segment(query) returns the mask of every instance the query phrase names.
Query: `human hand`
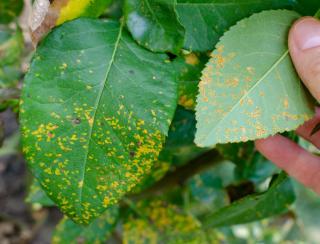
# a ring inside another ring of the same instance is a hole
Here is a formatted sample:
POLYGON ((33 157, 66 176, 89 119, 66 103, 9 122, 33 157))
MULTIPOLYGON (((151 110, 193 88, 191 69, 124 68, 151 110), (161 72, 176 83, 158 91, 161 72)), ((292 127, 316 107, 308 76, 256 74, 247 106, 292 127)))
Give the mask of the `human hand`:
MULTIPOLYGON (((308 152, 298 145, 287 138, 280 135, 276 135, 265 139, 257 140, 255 143, 257 150, 293 177, 309 188, 320 194, 320 158, 308 152)), ((297 71, 304 84, 315 98, 320 102, 320 21, 310 17, 306 17, 297 21, 290 30, 289 37, 289 47, 290 53, 297 71)), ((316 125, 320 122, 320 108, 317 108, 315 117, 297 129, 297 134, 310 142, 320 149, 320 132, 310 136, 311 132, 316 125)))

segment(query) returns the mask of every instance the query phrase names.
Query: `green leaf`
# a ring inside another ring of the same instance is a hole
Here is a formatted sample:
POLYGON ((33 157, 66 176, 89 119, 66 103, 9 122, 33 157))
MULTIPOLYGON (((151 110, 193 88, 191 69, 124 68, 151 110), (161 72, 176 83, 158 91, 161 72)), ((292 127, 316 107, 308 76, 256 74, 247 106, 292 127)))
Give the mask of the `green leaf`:
POLYGON ((216 149, 223 155, 226 160, 229 160, 235 164, 236 164, 235 173, 236 180, 239 181, 249 180, 257 184, 259 184, 278 171, 277 167, 265 158, 258 152, 255 149, 253 142, 247 142, 245 143, 232 143, 217 145, 216 149))
POLYGON ((191 215, 184 212, 175 205, 158 200, 154 200, 150 201, 139 202, 135 208, 135 212, 139 215, 136 217, 132 214, 124 224, 124 243, 166 243, 170 244, 183 243, 205 243, 205 237, 200 228, 200 223, 193 217, 191 215))
POLYGON ((21 74, 20 66, 21 64, 21 56, 23 48, 23 38, 20 29, 12 29, 8 27, 4 26, 0 26, 0 112, 5 110, 16 102, 20 95, 20 91, 17 87, 21 74))
POLYGON ((41 187, 40 183, 35 179, 33 179, 32 183, 30 186, 28 195, 26 199, 26 202, 32 204, 38 204, 42 206, 53 206, 55 205, 53 201, 48 197, 41 187))
POLYGON ((201 148, 197 147, 194 143, 194 137, 196 130, 195 125, 196 123, 195 118, 195 114, 193 111, 187 110, 180 106, 178 106, 176 111, 175 116, 170 127, 169 133, 163 152, 169 154, 172 158, 172 164, 176 166, 181 165, 193 159, 203 153, 209 150, 208 148, 201 148))
POLYGON ((18 83, 21 76, 21 72, 19 64, 15 64, 17 65, 11 65, 0 67, 0 89, 16 87, 18 83))
POLYGON ((189 192, 188 196, 187 207, 188 211, 196 215, 196 216, 203 215, 207 213, 211 213, 229 204, 229 199, 226 191, 224 188, 233 182, 234 178, 233 174, 234 166, 231 162, 225 161, 201 173, 194 176, 187 181, 187 187, 189 192))
POLYGON ((20 29, 19 29, 15 31, 8 28, 1 28, 0 26, 0 68, 6 65, 11 65, 17 63, 20 59, 20 58, 23 48, 24 43, 23 42, 23 37, 21 32, 20 29))
POLYGON ((320 197, 316 193, 295 181, 294 182, 294 186, 297 197, 294 207, 295 212, 300 231, 301 231, 303 236, 302 240, 306 243, 318 243, 319 239, 319 236, 316 230, 320 224, 320 221, 318 217, 320 213, 320 197))
POLYGON ((150 187, 151 186, 156 182, 163 178, 170 169, 172 162, 171 163, 172 160, 170 156, 168 158, 168 155, 162 151, 159 156, 158 160, 155 161, 151 170, 149 174, 144 177, 135 187, 132 191, 131 193, 137 193, 142 191, 150 187))
POLYGON ((115 203, 145 177, 150 171, 160 152, 175 110, 177 101, 177 85, 167 60, 167 55, 151 53, 137 45, 118 22, 87 19, 79 19, 65 24, 54 31, 43 42, 38 49, 25 80, 21 105, 21 120, 24 150, 29 167, 49 196, 68 216, 78 223, 88 223, 102 213, 106 208, 115 203))
POLYGON ((76 224, 71 220, 65 217, 57 226, 52 238, 52 244, 78 244, 80 243, 85 244, 100 243, 104 243, 108 240, 112 233, 117 223, 119 216, 119 211, 118 207, 111 207, 101 216, 89 225, 84 227, 76 224))
POLYGON ((162 178, 168 171, 174 167, 182 165, 188 162, 199 155, 208 150, 208 149, 199 148, 194 144, 195 124, 195 116, 193 111, 187 110, 180 106, 178 106, 176 110, 175 115, 170 126, 170 129, 166 140, 165 145, 159 156, 158 160, 154 164, 152 169, 149 175, 144 178, 135 188, 132 192, 137 192, 147 188, 162 178))
POLYGON ((117 20, 121 19, 123 15, 123 11, 124 1, 122 0, 112 0, 112 2, 108 8, 105 11, 103 15, 103 17, 109 18, 112 19, 117 19, 117 20))
POLYGON ((295 0, 294 2, 293 0, 294 10, 295 10, 304 15, 306 15, 313 16, 317 11, 320 7, 320 2, 317 0, 295 0))
MULTIPOLYGON (((2 89, 7 88, 14 88, 18 83, 19 79, 21 75, 20 66, 21 60, 21 56, 24 44, 22 34, 20 29, 14 30, 7 27, 0 27, 0 89, 0 93, 9 92, 2 89)), ((2 97, 0 98, 1 102, 7 98, 2 97)))
POLYGON ((314 16, 315 18, 320 19, 320 8, 314 16))
POLYGON ((9 23, 15 19, 20 13, 22 11, 23 5, 23 0, 2 0, 0 3, 0 22, 1 24, 5 24, 9 23))
POLYGON ((254 144, 253 142, 248 142, 244 143, 236 143, 220 144, 216 146, 216 148, 223 156, 226 160, 229 160, 237 165, 244 165, 247 161, 251 160, 253 155, 255 151, 254 144))
POLYGON ((235 175, 238 181, 242 181, 249 180, 257 185, 261 184, 263 182, 267 179, 274 174, 279 172, 279 169, 271 162, 264 157, 259 152, 255 151, 252 155, 252 157, 247 160, 241 165, 242 164, 237 165, 236 169, 235 170, 235 175))
POLYGON ((180 22, 186 30, 186 34, 184 48, 194 51, 205 51, 212 50, 222 34, 231 26, 237 23, 236 22, 257 12, 268 9, 285 8, 292 6, 292 1, 288 0, 258 0, 254 1, 248 0, 227 1, 204 0, 177 0, 177 5, 176 7, 180 22))
POLYGON ((284 213, 287 211, 289 206, 295 199, 294 191, 289 178, 282 172, 273 183, 267 192, 260 194, 255 195, 251 195, 235 202, 230 205, 219 210, 211 214, 205 215, 203 221, 203 225, 207 227, 215 227, 233 225, 245 223, 262 219, 276 215, 284 213))
POLYGON ((205 66, 205 65, 208 60, 208 55, 198 55, 194 53, 190 53, 177 58, 173 62, 175 72, 177 73, 177 77, 179 84, 179 104, 187 109, 194 110, 196 102, 196 97, 198 93, 198 86, 201 75, 201 72, 205 66))
POLYGON ((182 47, 184 40, 184 29, 178 21, 174 6, 175 0, 126 0, 124 10, 127 26, 133 37, 139 44, 155 52, 164 52, 169 51, 177 54, 182 47))
POLYGON ((287 40, 287 33, 293 21, 300 17, 296 12, 285 10, 273 10, 256 14, 247 19, 242 20, 222 37, 205 69, 199 86, 200 92, 197 98, 198 103, 196 108, 197 126, 196 143, 200 146, 210 146, 221 143, 247 141, 266 137, 275 133, 294 130, 301 124, 312 117, 314 113, 310 100, 311 96, 306 92, 295 71, 288 53, 287 40))

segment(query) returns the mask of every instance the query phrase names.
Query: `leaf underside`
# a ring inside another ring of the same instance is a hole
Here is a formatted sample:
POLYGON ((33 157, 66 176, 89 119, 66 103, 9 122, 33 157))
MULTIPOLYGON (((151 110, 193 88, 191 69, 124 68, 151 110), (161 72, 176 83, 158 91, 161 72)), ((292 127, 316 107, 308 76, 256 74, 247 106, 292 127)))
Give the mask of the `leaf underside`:
POLYGON ((292 65, 287 46, 287 33, 293 21, 300 17, 298 13, 286 10, 272 10, 263 12, 241 21, 222 37, 203 72, 199 87, 200 93, 197 98, 196 116, 197 120, 197 132, 195 142, 200 146, 212 146, 218 143, 238 142, 264 138, 279 132, 294 130, 305 121, 312 117, 313 111, 310 101, 310 96, 304 89, 292 65))
POLYGON ((99 215, 109 206, 117 202, 124 194, 128 192, 149 172, 161 149, 175 110, 177 97, 177 85, 167 60, 167 55, 154 54, 138 46, 118 22, 86 19, 79 19, 67 23, 53 31, 43 42, 38 49, 25 80, 21 105, 21 117, 23 149, 30 168, 48 195, 74 222, 86 224, 99 215))

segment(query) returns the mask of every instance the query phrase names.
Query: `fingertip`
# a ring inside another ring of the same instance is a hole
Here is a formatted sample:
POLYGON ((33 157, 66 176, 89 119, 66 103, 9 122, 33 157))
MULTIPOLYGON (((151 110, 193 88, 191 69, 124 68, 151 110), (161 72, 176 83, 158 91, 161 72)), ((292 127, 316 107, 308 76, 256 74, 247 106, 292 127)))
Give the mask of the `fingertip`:
POLYGON ((292 27, 289 33, 289 49, 292 60, 299 75, 301 79, 306 86, 314 97, 320 102, 320 35, 320 21, 312 17, 303 17, 295 22, 292 27))
POLYGON ((317 19, 312 17, 306 16, 308 17, 303 17, 297 20, 293 25, 290 30, 289 35, 289 47, 290 49, 299 50, 305 50, 320 46, 320 21, 317 19))

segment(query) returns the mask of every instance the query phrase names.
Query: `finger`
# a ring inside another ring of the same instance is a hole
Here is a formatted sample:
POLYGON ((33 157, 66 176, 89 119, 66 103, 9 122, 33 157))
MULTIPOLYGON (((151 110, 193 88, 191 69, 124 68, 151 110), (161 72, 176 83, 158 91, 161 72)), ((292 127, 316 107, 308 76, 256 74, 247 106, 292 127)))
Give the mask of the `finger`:
POLYGON ((311 133, 318 123, 320 123, 320 110, 318 107, 316 110, 316 114, 313 119, 312 119, 308 121, 303 125, 301 126, 296 130, 297 134, 310 142, 314 145, 319 149, 320 149, 320 132, 315 133, 317 134, 311 135, 311 133))
POLYGON ((280 135, 275 135, 277 136, 270 137, 266 139, 262 139, 255 142, 256 148, 267 158, 300 182, 320 194, 320 158, 308 152, 293 142, 286 138, 280 135))
POLYGON ((302 80, 307 87, 315 98, 320 102, 320 21, 314 18, 310 17, 304 17, 296 22, 291 29, 289 35, 289 50, 297 71, 302 80))

